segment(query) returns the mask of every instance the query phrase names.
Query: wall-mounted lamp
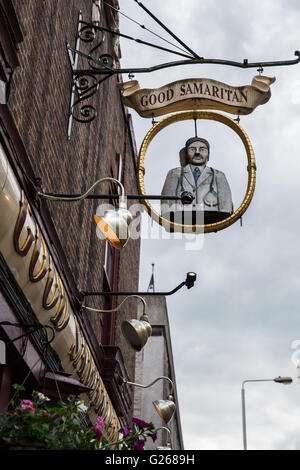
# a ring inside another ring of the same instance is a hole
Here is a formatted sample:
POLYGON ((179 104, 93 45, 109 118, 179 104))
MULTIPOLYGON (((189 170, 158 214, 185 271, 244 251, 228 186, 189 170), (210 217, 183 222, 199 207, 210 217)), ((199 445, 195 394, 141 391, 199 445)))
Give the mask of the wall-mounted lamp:
POLYGON ((171 379, 167 377, 161 376, 156 379, 148 385, 143 385, 131 382, 126 380, 127 379, 122 378, 123 383, 125 384, 142 388, 148 388, 153 385, 159 380, 165 380, 169 381, 170 385, 171 385, 170 392, 166 400, 156 400, 152 402, 155 409, 158 414, 164 423, 167 424, 171 419, 176 409, 176 406, 173 400, 173 393, 174 385, 171 379))
POLYGON ((53 201, 65 201, 70 202, 81 201, 88 197, 93 190, 101 183, 110 181, 120 186, 121 192, 119 196, 119 207, 115 209, 105 211, 104 215, 101 217, 94 215, 94 220, 98 228, 112 246, 120 250, 125 246, 129 238, 129 226, 133 218, 132 214, 127 210, 127 205, 124 187, 121 182, 114 178, 107 177, 97 180, 85 193, 76 196, 64 195, 55 195, 39 191, 36 192, 36 196, 42 198, 53 201))
POLYGON ((136 295, 130 295, 125 298, 116 308, 109 310, 102 310, 96 309, 83 305, 82 308, 88 311, 99 313, 109 313, 117 311, 121 308, 123 304, 127 299, 131 297, 138 298, 143 304, 143 312, 139 320, 135 319, 123 321, 121 326, 122 332, 129 345, 136 351, 140 351, 145 345, 152 333, 152 329, 146 311, 146 304, 145 300, 141 297, 136 295))
POLYGON ((131 296, 129 295, 150 296, 168 296, 173 294, 184 286, 185 286, 189 289, 193 287, 197 277, 196 273, 192 272, 188 272, 185 280, 172 290, 167 292, 119 292, 97 291, 81 291, 82 296, 91 296, 114 295, 126 295, 131 296))

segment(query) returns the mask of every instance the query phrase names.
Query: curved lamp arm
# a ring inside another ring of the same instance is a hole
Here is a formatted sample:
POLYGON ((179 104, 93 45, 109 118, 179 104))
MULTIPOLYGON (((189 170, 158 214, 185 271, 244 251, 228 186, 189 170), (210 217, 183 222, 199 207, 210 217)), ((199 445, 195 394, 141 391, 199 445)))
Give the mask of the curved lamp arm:
POLYGON ((40 191, 36 191, 36 198, 43 198, 54 201, 64 201, 71 202, 83 200, 88 197, 95 187, 104 182, 112 182, 116 184, 120 187, 121 191, 120 191, 118 208, 114 207, 113 209, 105 210, 104 214, 100 216, 94 215, 94 221, 102 234, 113 247, 120 250, 126 245, 130 237, 130 233, 129 226, 133 219, 133 217, 129 210, 127 210, 127 199, 125 196, 125 192, 124 187, 120 181, 114 178, 106 177, 98 180, 84 193, 80 195, 52 194, 46 193, 42 190, 40 191))
POLYGON ((155 429, 155 433, 156 432, 160 430, 164 430, 168 432, 169 433, 167 441, 167 446, 169 446, 171 450, 172 446, 171 439, 171 432, 169 428, 165 426, 161 426, 161 427, 155 429))
POLYGON ((82 308, 86 309, 86 310, 98 313, 109 313, 117 311, 121 308, 125 301, 129 298, 136 298, 140 300, 143 304, 143 313, 142 317, 147 317, 146 308, 146 304, 145 300, 141 297, 137 295, 129 295, 116 307, 110 310, 104 310, 96 309, 82 305, 82 308))
POLYGON ((143 385, 135 383, 128 381, 123 378, 122 379, 124 384, 126 384, 139 387, 142 388, 148 388, 155 384, 158 380, 165 380, 169 381, 171 387, 170 388, 169 400, 171 395, 171 398, 173 395, 174 385, 172 381, 169 377, 162 376, 160 377, 159 377, 149 384, 147 385, 143 385))
POLYGON ((170 435, 171 433, 171 432, 169 428, 164 426, 162 426, 160 427, 155 429, 155 431, 164 430, 166 430, 170 435))
POLYGON ((105 177, 96 181, 87 191, 79 196, 57 196, 49 194, 39 191, 35 194, 39 197, 44 198, 49 200, 64 201, 79 201, 85 199, 95 188, 96 187, 103 182, 109 181, 118 184, 121 190, 120 200, 119 198, 120 203, 124 202, 125 196, 125 192, 124 187, 120 181, 114 178, 109 177, 105 177))

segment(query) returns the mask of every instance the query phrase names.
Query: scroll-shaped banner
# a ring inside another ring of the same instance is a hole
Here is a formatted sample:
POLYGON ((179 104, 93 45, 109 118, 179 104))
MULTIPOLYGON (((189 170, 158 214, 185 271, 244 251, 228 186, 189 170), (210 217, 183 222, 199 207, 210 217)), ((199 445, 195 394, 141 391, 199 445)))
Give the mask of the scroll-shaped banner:
POLYGON ((249 114, 259 105, 265 104, 271 98, 270 85, 275 81, 275 77, 268 77, 259 75, 254 77, 251 84, 237 87, 231 86, 215 80, 203 78, 186 79, 173 82, 156 89, 141 89, 139 83, 135 80, 123 83, 118 85, 122 92, 122 98, 125 105, 134 109, 142 117, 149 118, 179 111, 205 109, 216 109, 231 113, 244 115, 249 114))

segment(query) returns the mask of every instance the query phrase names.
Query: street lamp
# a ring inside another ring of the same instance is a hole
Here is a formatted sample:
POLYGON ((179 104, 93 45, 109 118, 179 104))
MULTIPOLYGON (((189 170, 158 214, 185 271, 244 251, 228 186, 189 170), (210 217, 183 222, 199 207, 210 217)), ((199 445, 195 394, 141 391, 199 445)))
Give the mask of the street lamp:
POLYGON ((246 382, 265 382, 272 381, 277 383, 286 384, 291 384, 293 380, 292 379, 291 377, 282 377, 280 376, 273 379, 256 379, 244 380, 242 383, 241 393, 242 413, 243 438, 243 446, 244 450, 247 450, 247 446, 246 427, 246 420, 245 401, 245 389, 244 387, 246 382))

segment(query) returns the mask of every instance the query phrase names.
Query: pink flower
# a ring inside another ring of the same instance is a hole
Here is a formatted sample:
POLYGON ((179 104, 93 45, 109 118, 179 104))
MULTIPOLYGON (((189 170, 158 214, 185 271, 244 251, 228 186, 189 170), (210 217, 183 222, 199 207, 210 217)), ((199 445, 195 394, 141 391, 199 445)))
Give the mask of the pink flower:
POLYGON ((145 428, 149 427, 150 423, 148 423, 144 421, 137 418, 132 418, 132 422, 139 428, 145 428))
POLYGON ((104 431, 105 427, 105 424, 103 419, 102 416, 98 416, 95 424, 95 428, 99 429, 103 431, 104 431))
POLYGON ((157 439, 157 432, 156 432, 152 435, 151 436, 151 437, 154 443, 157 439))
POLYGON ((123 437, 125 438, 131 433, 132 427, 128 426, 125 426, 123 430, 123 437))
POLYGON ((96 435, 96 438, 100 441, 102 438, 103 434, 101 430, 97 428, 95 428, 93 429, 96 435))
POLYGON ((96 436, 97 439, 100 440, 102 439, 104 428, 105 430, 105 424, 103 419, 102 416, 98 416, 96 420, 95 427, 94 425, 93 431, 95 432, 96 436))
POLYGON ((23 403, 21 405, 22 409, 30 409, 30 410, 33 414, 35 411, 35 409, 33 407, 33 403, 29 400, 23 400, 23 403))
POLYGON ((134 442, 133 446, 133 450, 144 450, 145 441, 143 440, 139 440, 135 442, 134 442))

